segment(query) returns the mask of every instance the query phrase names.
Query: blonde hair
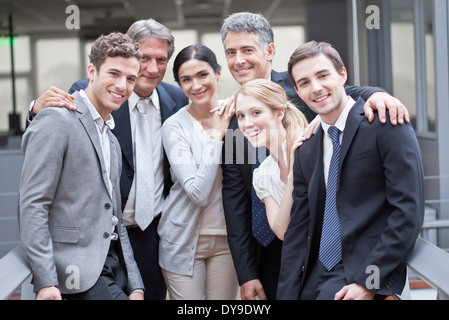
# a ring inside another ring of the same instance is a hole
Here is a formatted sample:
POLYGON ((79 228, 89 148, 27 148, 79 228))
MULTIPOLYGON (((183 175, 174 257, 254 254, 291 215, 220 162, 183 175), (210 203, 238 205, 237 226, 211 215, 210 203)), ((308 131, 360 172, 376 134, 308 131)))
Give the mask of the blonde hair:
POLYGON ((287 155, 287 166, 289 170, 291 166, 289 152, 298 137, 308 125, 307 121, 303 113, 294 105, 289 101, 283 88, 276 83, 265 79, 256 79, 248 82, 241 86, 241 87, 235 96, 234 104, 240 94, 250 96, 260 101, 268 107, 274 112, 281 110, 284 110, 284 116, 282 120, 282 124, 286 131, 287 135, 286 139, 287 155))

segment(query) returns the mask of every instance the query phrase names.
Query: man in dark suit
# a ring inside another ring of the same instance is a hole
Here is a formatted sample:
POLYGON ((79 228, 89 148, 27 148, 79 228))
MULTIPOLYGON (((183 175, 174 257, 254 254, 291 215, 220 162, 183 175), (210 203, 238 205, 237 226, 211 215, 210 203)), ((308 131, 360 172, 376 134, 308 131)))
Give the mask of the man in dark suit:
MULTIPOLYGON (((162 147, 162 141, 160 130, 163 122, 182 107, 188 104, 188 100, 180 88, 167 83, 162 82, 168 62, 174 51, 174 39, 169 30, 164 26, 152 19, 136 21, 129 29, 127 34, 141 45, 139 49, 143 54, 142 67, 133 92, 128 100, 120 108, 112 113, 116 126, 113 132, 120 144, 122 151, 122 157, 123 167, 120 181, 121 201, 123 212, 123 216, 128 232, 134 255, 145 285, 145 299, 156 300, 166 300, 166 286, 158 262, 158 249, 159 237, 157 233, 157 228, 164 199, 170 189, 172 183, 169 172, 169 164, 162 147), (154 212, 146 212, 149 215, 147 225, 138 225, 135 220, 136 193, 134 184, 139 174, 138 167, 135 167, 134 142, 137 113, 137 104, 144 98, 150 98, 153 108, 147 116, 152 131, 154 179, 154 212)), ((44 107, 53 106, 64 106, 71 109, 71 96, 58 88, 52 87, 37 100, 32 111, 37 112, 44 107)), ((87 85, 87 78, 74 83, 70 89, 69 93, 82 89, 87 85)))
MULTIPOLYGON (((282 241, 275 237, 266 247, 260 244, 253 236, 252 200, 261 202, 252 195, 252 165, 255 161, 252 156, 252 148, 238 128, 235 116, 231 122, 225 140, 223 155, 223 199, 228 235, 228 240, 241 288, 241 295, 243 299, 253 299, 257 296, 261 299, 275 299, 276 295, 282 245, 282 241), (233 145, 226 141, 234 141, 233 145)), ((272 69, 271 64, 275 51, 273 32, 269 23, 262 15, 245 12, 230 15, 224 22, 221 29, 221 35, 228 67, 235 80, 240 84, 259 78, 270 79, 283 87, 287 95, 306 116, 309 122, 313 120, 316 115, 298 96, 286 72, 277 72, 272 69)), ((400 123, 404 113, 407 120, 406 109, 398 100, 384 92, 379 88, 365 87, 363 88, 346 86, 347 93, 355 98, 362 97, 368 101, 365 108, 370 109, 380 109, 380 113, 384 112, 385 107, 392 109, 394 113, 398 112, 400 123)), ((263 160, 263 156, 259 156, 259 160, 263 160)))
POLYGON ((321 129, 295 152, 293 204, 290 224, 285 234, 277 299, 373 299, 402 293, 406 278, 406 261, 420 232, 424 214, 423 168, 420 149, 411 124, 393 126, 388 122, 382 125, 378 120, 371 123, 363 116, 364 101, 360 98, 356 102, 346 95, 344 88, 347 74, 338 52, 330 44, 312 41, 299 47, 292 55, 289 64, 289 73, 299 95, 321 118, 321 129))

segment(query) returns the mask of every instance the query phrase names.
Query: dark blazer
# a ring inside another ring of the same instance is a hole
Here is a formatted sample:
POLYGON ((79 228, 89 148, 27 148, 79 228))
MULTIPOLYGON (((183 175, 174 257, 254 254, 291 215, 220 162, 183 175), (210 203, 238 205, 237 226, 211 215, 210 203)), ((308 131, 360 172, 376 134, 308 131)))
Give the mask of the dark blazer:
MULTIPOLYGON (((370 124, 363 113, 364 100, 359 99, 349 113, 344 132, 341 150, 337 196, 337 205, 341 224, 342 260, 348 284, 356 282, 364 286, 371 273, 367 271, 367 266, 378 266, 380 273, 379 288, 374 290, 377 294, 386 295, 402 292, 406 277, 406 262, 421 228, 424 214, 423 170, 420 149, 411 124, 392 126, 389 120, 383 125, 376 119, 370 124)), ((298 149, 295 154, 293 204, 291 214, 291 221, 285 234, 277 299, 298 299, 308 268, 317 258, 324 210, 325 188, 323 162, 323 130, 321 129, 298 149)))
POLYGON ((259 243, 252 235, 252 220, 251 201, 252 179, 252 167, 251 156, 253 147, 244 136, 238 127, 237 118, 234 116, 231 121, 224 140, 222 167, 223 177, 223 186, 222 190, 224 211, 226 220, 228 241, 239 283, 241 285, 246 282, 255 279, 259 279, 258 257, 259 253, 259 243))
MULTIPOLYGON (((257 240, 252 235, 252 223, 251 200, 252 177, 251 154, 252 146, 243 136, 242 132, 238 128, 236 116, 231 121, 225 142, 233 140, 233 144, 225 143, 223 154, 223 196, 224 208, 227 226, 229 246, 233 257, 240 285, 250 280, 264 278, 264 268, 264 264, 269 271, 272 283, 277 283, 277 278, 280 266, 280 258, 282 242, 277 238, 266 248, 261 247, 257 240), (245 149, 235 148, 236 142, 239 146, 243 145, 245 149), (238 153, 244 150, 244 155, 238 153), (262 249, 262 257, 259 256, 262 249)), ((303 112, 309 122, 313 120, 316 115, 297 94, 287 72, 279 72, 272 70, 271 75, 271 80, 283 87, 289 99, 294 103, 297 108, 303 112)), ((381 88, 369 87, 357 87, 345 86, 346 92, 357 100, 359 96, 367 100, 373 92, 385 91, 381 88)))
MULTIPOLYGON (((111 112, 116 125, 112 131, 118 140, 122 150, 122 170, 120 183, 122 210, 124 209, 132 184, 134 176, 132 137, 129 111, 128 100, 118 110, 111 112)), ((180 88, 162 81, 156 89, 159 95, 162 123, 175 113, 182 107, 188 104, 188 99, 180 88)), ((168 195, 172 183, 169 172, 169 165, 167 157, 164 155, 164 196, 168 195)), ((83 79, 74 83, 70 89, 69 93, 87 88, 88 79, 83 79)))

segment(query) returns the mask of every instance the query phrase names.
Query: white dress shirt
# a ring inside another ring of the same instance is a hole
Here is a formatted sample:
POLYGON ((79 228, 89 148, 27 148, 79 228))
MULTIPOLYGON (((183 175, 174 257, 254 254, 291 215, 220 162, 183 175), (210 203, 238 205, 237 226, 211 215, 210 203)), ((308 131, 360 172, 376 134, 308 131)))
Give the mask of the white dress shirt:
MULTIPOLYGON (((102 118, 94 106, 93 106, 84 90, 80 90, 79 92, 81 96, 85 101, 88 107, 88 109, 96 125, 97 131, 101 146, 103 157, 104 162, 106 167, 108 188, 109 193, 113 199, 112 183, 110 179, 110 168, 111 164, 110 147, 110 141, 108 135, 108 130, 114 129, 115 125, 114 119, 110 113, 104 121, 102 118)), ((112 225, 111 240, 117 240, 118 236, 115 232, 115 227, 119 221, 115 215, 112 215, 112 225)))
MULTIPOLYGON (((330 137, 328 134, 328 130, 331 125, 328 124, 321 120, 321 125, 324 132, 323 139, 323 158, 325 181, 327 187, 327 181, 330 163, 332 157, 333 151, 333 145, 330 137)), ((334 125, 336 127, 339 129, 340 133, 339 140, 340 138, 340 144, 342 143, 343 135, 347 119, 349 112, 355 103, 352 97, 348 96, 348 101, 345 107, 334 125)))

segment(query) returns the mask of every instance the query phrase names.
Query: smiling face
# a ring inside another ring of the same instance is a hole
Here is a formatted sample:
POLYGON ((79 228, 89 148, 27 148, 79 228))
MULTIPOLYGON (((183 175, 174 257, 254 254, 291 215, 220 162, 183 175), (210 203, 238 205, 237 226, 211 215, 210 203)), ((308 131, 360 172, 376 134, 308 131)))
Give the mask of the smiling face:
POLYGON ((270 149, 270 145, 273 143, 277 143, 279 136, 283 134, 284 130, 282 125, 282 121, 284 114, 283 110, 274 111, 259 100, 249 95, 239 94, 236 100, 236 114, 238 121, 239 128, 254 147, 258 148, 259 147, 265 146, 270 149))
POLYGON ((89 84, 85 91, 89 99, 104 120, 113 110, 118 110, 123 103, 128 99, 134 88, 140 68, 140 61, 135 57, 126 58, 119 56, 114 57, 107 57, 99 71, 93 64, 89 64, 88 68, 89 84))
POLYGON ((149 39, 146 39, 140 42, 139 50, 142 52, 143 56, 141 60, 141 69, 135 88, 135 92, 141 97, 147 97, 151 95, 153 91, 162 81, 166 71, 168 60, 169 45, 166 41, 156 38, 149 39))
POLYGON ((231 31, 226 34, 224 41, 225 53, 229 70, 236 81, 241 85, 251 80, 263 78, 264 79, 268 79, 271 71, 271 63, 275 50, 274 44, 272 43, 268 45, 265 51, 260 48, 256 35, 252 33, 244 32, 237 32, 231 31))
POLYGON ((347 77, 346 69, 343 67, 339 73, 331 61, 326 55, 321 53, 321 54, 298 61, 292 68, 292 73, 296 86, 296 90, 301 99, 315 112, 320 115, 322 120, 329 124, 334 124, 347 102, 347 98, 344 87, 347 77))
POLYGON ((217 100, 217 86, 219 78, 219 74, 216 74, 209 63, 196 59, 192 59, 185 62, 180 66, 178 74, 179 76, 179 83, 181 88, 189 99, 196 104, 207 104, 212 107, 213 102, 217 100))

